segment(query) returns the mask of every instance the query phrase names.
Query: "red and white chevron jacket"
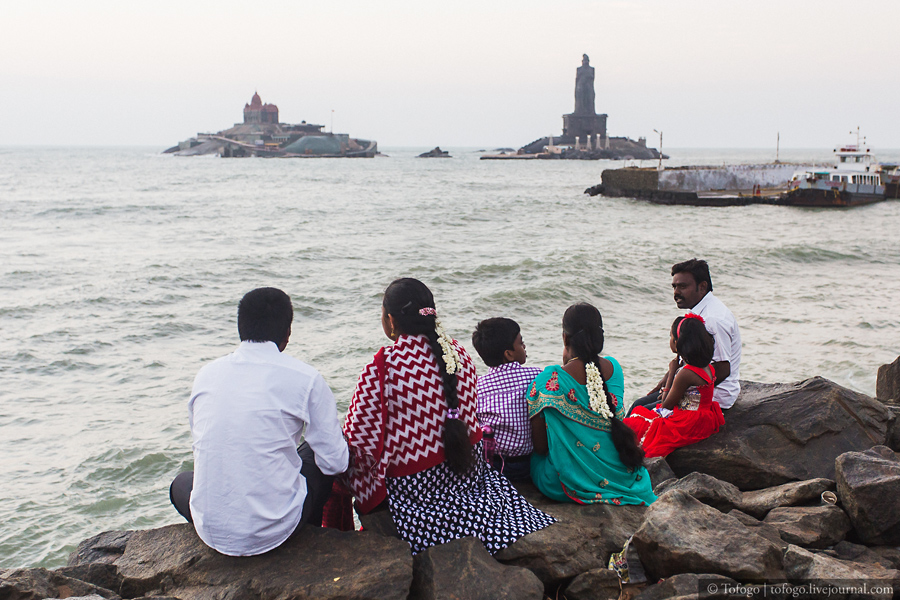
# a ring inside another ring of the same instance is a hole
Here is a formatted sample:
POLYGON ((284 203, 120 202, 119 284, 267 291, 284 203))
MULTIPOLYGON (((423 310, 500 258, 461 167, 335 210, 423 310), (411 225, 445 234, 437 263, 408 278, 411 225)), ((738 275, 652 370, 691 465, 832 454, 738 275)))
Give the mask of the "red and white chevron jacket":
MULTIPOLYGON (((359 377, 344 426, 352 457, 350 468, 345 479, 358 501, 362 512, 367 514, 386 498, 385 478, 409 475, 428 469, 444 461, 443 428, 448 408, 437 364, 427 337, 421 336, 401 336, 393 345, 381 348, 359 377)), ((472 444, 481 440, 482 433, 476 418, 476 372, 470 356, 457 341, 452 341, 460 357, 461 369, 456 375, 460 417, 468 427, 472 444)))

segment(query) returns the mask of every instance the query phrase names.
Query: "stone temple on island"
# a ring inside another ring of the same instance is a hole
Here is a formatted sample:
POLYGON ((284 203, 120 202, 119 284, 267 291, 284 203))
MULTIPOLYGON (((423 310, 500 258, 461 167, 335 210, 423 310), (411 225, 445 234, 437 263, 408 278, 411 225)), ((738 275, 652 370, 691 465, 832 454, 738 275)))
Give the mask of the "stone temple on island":
POLYGON ((237 123, 231 128, 214 133, 198 133, 196 137, 184 141, 164 151, 178 156, 189 156, 215 154, 224 157, 374 157, 377 153, 377 141, 352 138, 347 134, 324 132, 324 125, 309 124, 305 120, 298 124, 279 123, 279 110, 276 105, 262 102, 258 93, 254 93, 250 102, 243 107, 243 123, 237 123))
POLYGON ((644 137, 639 137, 636 141, 626 137, 609 137, 607 131, 607 114, 597 114, 595 110, 594 67, 590 66, 589 57, 585 53, 582 60, 582 66, 578 67, 576 73, 574 112, 563 115, 563 135, 542 137, 524 146, 519 150, 519 154, 539 154, 549 158, 594 159, 660 159, 660 154, 656 149, 648 148, 644 137))

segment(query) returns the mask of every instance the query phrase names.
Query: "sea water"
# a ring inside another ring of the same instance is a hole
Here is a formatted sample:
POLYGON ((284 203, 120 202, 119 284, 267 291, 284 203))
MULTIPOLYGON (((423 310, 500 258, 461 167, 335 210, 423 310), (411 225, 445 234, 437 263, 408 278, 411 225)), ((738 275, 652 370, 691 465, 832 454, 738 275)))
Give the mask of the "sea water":
MULTIPOLYGON (((670 266, 696 256, 709 261, 716 295, 736 314, 743 338, 742 380, 789 382, 820 375, 865 394, 874 394, 876 369, 900 354, 900 201, 845 210, 757 206, 716 208, 659 206, 624 198, 587 197, 582 191, 599 182, 602 169, 624 165, 621 161, 480 161, 474 149, 452 149, 453 159, 416 159, 419 149, 386 149, 388 157, 350 160, 175 158, 152 148, 1 148, 0 153, 0 483, 0 566, 60 566, 79 541, 105 530, 147 528, 180 522, 166 494, 172 477, 192 465, 186 405, 194 375, 203 364, 234 349, 237 343, 236 302, 256 286, 279 286, 291 295, 296 313, 288 353, 316 366, 332 387, 341 412, 346 411, 359 371, 386 340, 380 325, 380 295, 393 278, 413 275, 431 286, 443 324, 473 353, 470 334, 478 320, 503 315, 520 322, 530 365, 543 366, 561 361, 561 317, 567 305, 584 300, 603 312, 607 351, 623 364, 628 402, 650 390, 669 362, 668 329, 679 312, 672 300, 670 266)), ((672 164, 763 163, 774 158, 767 150, 668 150, 672 164)), ((781 160, 825 162, 831 151, 782 151, 781 160)), ((900 151, 880 155, 898 161, 900 151)))

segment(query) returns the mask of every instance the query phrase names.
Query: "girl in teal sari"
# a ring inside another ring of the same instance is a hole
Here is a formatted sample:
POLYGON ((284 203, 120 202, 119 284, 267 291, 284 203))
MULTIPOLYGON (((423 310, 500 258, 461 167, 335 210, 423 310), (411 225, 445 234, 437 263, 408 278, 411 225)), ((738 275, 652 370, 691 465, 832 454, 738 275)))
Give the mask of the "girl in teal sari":
POLYGON ((556 501, 585 504, 648 505, 655 501, 649 475, 643 464, 643 452, 638 446, 631 429, 622 422, 625 412, 623 404, 624 379, 621 367, 613 357, 600 357, 604 341, 601 314, 591 304, 575 304, 567 310, 563 319, 563 365, 547 367, 529 387, 527 398, 533 433, 534 449, 531 465, 532 480, 542 493, 556 501))

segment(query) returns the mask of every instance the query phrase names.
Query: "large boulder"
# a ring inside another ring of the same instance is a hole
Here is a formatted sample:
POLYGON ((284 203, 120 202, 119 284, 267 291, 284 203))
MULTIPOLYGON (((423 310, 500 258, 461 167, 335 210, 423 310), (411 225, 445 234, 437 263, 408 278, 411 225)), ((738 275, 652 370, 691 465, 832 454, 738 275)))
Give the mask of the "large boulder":
POLYGON ((879 566, 886 569, 900 569, 900 548, 889 546, 878 546, 870 547, 845 541, 836 544, 830 549, 823 551, 828 555, 843 561, 848 561, 879 566))
POLYGON ((666 461, 664 457, 652 457, 644 459, 644 464, 650 476, 651 482, 651 486, 655 489, 660 483, 676 477, 671 468, 666 461))
POLYGON ((410 600, 453 600, 457 599, 486 600, 529 600, 541 600, 544 595, 544 586, 533 573, 525 569, 500 564, 488 553, 481 541, 472 536, 429 548, 414 557, 413 568, 413 580, 409 596, 410 600))
POLYGON ((764 519, 764 523, 771 525, 778 529, 783 540, 789 543, 810 548, 827 548, 843 540, 851 528, 850 522, 843 510, 834 505, 827 504, 819 506, 779 507, 770 511, 764 519))
POLYGON ((756 534, 770 541, 783 550, 786 549, 789 544, 783 540, 781 533, 778 529, 771 525, 763 522, 737 509, 727 512, 730 516, 734 517, 756 534))
POLYGON ((836 471, 837 493, 860 540, 866 544, 877 544, 896 545, 900 544, 900 504, 897 500, 900 495, 900 460, 894 452, 887 447, 879 446, 863 452, 847 452, 836 459, 836 471))
POLYGON ((741 499, 740 510, 757 518, 762 519, 773 508, 806 504, 819 501, 824 491, 832 491, 836 488, 833 480, 822 478, 788 483, 764 489, 744 492, 741 499))
POLYGON ((783 580, 782 550, 770 541, 758 535, 735 518, 706 505, 681 490, 671 490, 663 495, 649 508, 642 524, 633 537, 633 542, 651 581, 683 573, 707 573, 723 575, 742 582, 783 580))
MULTIPOLYGON (((204 545, 188 523, 132 533, 123 554, 113 563, 117 570, 119 595, 129 598, 145 595, 170 596, 185 600, 204 600, 215 597, 252 600, 311 599, 344 599, 407 598, 412 580, 412 557, 405 541, 365 532, 341 532, 331 529, 307 527, 276 549, 262 555, 247 557, 224 556, 204 545)), ((69 568, 82 566, 75 552, 69 568)))
POLYGON ((715 574, 701 574, 687 573, 673 576, 654 585, 648 586, 634 600, 668 600, 676 598, 688 598, 695 599, 699 597, 702 583, 703 587, 703 598, 707 599, 720 598, 734 598, 735 594, 726 592, 726 586, 734 586, 738 583, 730 578, 715 574))
POLYGON ((742 493, 737 487, 730 483, 723 481, 705 473, 695 472, 689 474, 666 487, 664 491, 668 491, 676 489, 684 491, 698 500, 723 512, 727 512, 741 505, 742 499, 742 493))
POLYGON ((882 401, 896 404, 900 404, 900 356, 893 363, 879 367, 876 380, 876 398, 882 401))
POLYGON ((834 459, 847 451, 860 451, 885 443, 891 414, 883 404, 865 395, 852 391, 820 377, 816 377, 802 382, 790 384, 765 384, 743 381, 741 394, 734 406, 725 415, 726 424, 718 433, 705 440, 676 450, 667 457, 667 462, 678 476, 683 476, 695 471, 706 473, 746 490, 765 488, 789 482, 820 478, 834 479, 834 459))
POLYGON ((880 581, 890 584, 900 576, 900 571, 885 569, 875 565, 842 561, 822 553, 814 553, 799 547, 791 545, 784 554, 784 564, 787 575, 790 581, 807 585, 811 583, 826 589, 817 597, 840 598, 858 598, 891 599, 893 594, 889 592, 881 594, 870 591, 866 594, 839 594, 831 593, 835 587, 844 587, 865 582, 870 586, 880 581), (830 590, 827 586, 833 586, 830 590))
POLYGON ((120 596, 110 590, 106 589, 42 568, 31 568, 27 569, 12 569, 0 570, 0 599, 7 600, 43 600, 49 598, 68 598, 76 596, 90 596, 110 600, 120 600, 120 596))
POLYGON ((619 577, 615 572, 607 568, 599 568, 578 575, 565 589, 565 600, 616 600, 621 594, 619 577))
POLYGON ((521 538, 495 555, 497 561, 529 569, 535 573, 548 589, 567 582, 578 575, 593 569, 605 568, 612 553, 621 550, 628 539, 639 528, 647 507, 637 506, 619 506, 602 504, 578 505, 571 503, 558 503, 546 498, 530 482, 515 485, 519 490, 533 505, 556 518, 558 522, 521 538))

